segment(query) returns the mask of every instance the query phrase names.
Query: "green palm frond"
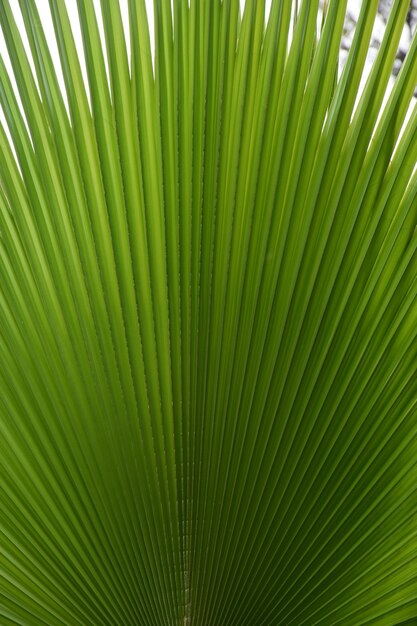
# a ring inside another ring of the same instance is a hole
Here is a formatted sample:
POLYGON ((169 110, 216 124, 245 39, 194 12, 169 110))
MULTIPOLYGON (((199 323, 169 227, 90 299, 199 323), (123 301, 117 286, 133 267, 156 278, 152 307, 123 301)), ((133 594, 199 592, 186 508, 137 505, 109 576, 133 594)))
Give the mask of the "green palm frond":
POLYGON ((86 85, 65 0, 48 0, 60 59, 54 58, 34 0, 19 0, 25 39, 10 0, 0 0, 0 22, 11 65, 0 59, 0 104, 5 118, 0 128, 0 624, 31 626, 183 626, 340 625, 417 623, 417 111, 408 114, 417 78, 417 37, 413 43, 387 101, 385 97, 409 2, 394 0, 381 48, 362 92, 360 85, 379 0, 364 1, 344 71, 338 76, 339 53, 347 0, 330 0, 318 29, 319 0, 273 0, 268 13, 265 0, 246 0, 243 13, 235 0, 154 0, 154 32, 149 32, 146 0, 129 0, 129 41, 125 34, 119 1, 101 0, 104 46, 93 0, 77 0, 87 75, 86 85))

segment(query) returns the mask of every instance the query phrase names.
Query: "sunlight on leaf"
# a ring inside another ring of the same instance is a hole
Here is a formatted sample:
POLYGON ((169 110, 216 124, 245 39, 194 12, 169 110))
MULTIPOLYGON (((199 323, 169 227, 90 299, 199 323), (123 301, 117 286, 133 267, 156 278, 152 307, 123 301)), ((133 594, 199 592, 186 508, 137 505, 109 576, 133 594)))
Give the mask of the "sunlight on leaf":
POLYGON ((0 0, 0 25, 6 49, 0 60, 0 625, 147 626, 393 625, 417 621, 417 115, 413 99, 417 74, 417 37, 412 42, 395 82, 391 77, 410 1, 394 0, 372 69, 366 66, 379 0, 364 1, 340 72, 339 66, 348 0, 328 0, 323 18, 320 0, 246 0, 242 12, 239 0, 154 0, 151 20, 145 0, 50 2, 0 0))

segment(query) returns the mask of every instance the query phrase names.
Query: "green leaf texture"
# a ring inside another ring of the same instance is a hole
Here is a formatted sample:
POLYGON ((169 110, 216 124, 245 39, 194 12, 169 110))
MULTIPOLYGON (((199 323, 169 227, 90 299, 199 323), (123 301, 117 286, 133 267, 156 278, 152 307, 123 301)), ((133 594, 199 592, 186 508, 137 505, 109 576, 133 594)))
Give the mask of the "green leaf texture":
POLYGON ((363 90, 360 84, 379 0, 365 0, 345 68, 338 76, 338 60, 347 0, 329 0, 323 22, 319 18, 319 0, 273 0, 269 13, 264 0, 246 0, 243 12, 236 0, 154 0, 154 29, 150 31, 145 0, 128 0, 130 38, 126 37, 118 0, 102 0, 100 21, 93 0, 77 0, 87 76, 86 82, 65 0, 48 0, 60 59, 53 55, 34 0, 19 0, 23 29, 9 0, 0 0, 0 22, 11 65, 0 59, 0 102, 4 115, 0 135, 0 626, 295 626, 417 623, 417 173, 417 112, 408 113, 417 77, 416 37, 388 98, 386 93, 409 1, 394 0, 381 48, 363 90))

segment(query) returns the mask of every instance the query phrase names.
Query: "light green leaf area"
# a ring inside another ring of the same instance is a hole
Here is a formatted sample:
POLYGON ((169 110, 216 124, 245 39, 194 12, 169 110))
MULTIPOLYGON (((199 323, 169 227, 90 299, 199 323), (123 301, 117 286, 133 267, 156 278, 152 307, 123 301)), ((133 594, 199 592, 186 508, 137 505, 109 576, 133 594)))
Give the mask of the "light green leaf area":
POLYGON ((0 104, 5 117, 0 135, 0 626, 227 626, 417 624, 417 173, 417 112, 408 113, 417 78, 417 37, 389 96, 385 97, 409 2, 395 0, 377 58, 363 91, 359 88, 379 0, 364 1, 349 56, 340 77, 337 68, 347 0, 329 0, 322 26, 318 18, 319 0, 274 0, 268 13, 265 0, 247 0, 241 13, 238 0, 154 0, 154 32, 149 32, 145 0, 129 0, 129 51, 119 1, 102 0, 103 42, 93 0, 77 0, 88 81, 86 85, 65 0, 49 0, 60 61, 53 56, 34 0, 19 0, 26 38, 8 0, 0 0, 0 22, 12 68, 0 60, 0 104), (66 94, 60 88, 61 67, 66 94))

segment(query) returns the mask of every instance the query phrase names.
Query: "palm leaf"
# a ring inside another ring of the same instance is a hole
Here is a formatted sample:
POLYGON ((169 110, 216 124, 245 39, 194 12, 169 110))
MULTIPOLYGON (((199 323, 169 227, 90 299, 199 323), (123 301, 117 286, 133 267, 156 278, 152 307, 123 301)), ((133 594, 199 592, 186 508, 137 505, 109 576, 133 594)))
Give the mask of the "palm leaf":
POLYGON ((385 96, 409 1, 395 0, 377 58, 363 91, 359 88, 379 1, 364 2, 351 49, 340 77, 337 68, 347 1, 330 0, 318 31, 319 1, 272 0, 269 12, 264 0, 247 0, 241 13, 238 0, 154 0, 154 31, 150 32, 145 0, 128 0, 128 39, 118 1, 102 0, 100 13, 92 0, 77 0, 87 80, 64 0, 48 0, 60 59, 55 58, 35 0, 0 1, 0 23, 8 53, 0 62, 0 352, 0 623, 6 625, 145 625, 399 624, 417 621, 417 237, 417 112, 408 113, 417 77, 417 37, 387 100, 385 96))

